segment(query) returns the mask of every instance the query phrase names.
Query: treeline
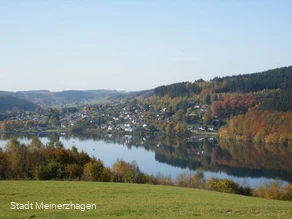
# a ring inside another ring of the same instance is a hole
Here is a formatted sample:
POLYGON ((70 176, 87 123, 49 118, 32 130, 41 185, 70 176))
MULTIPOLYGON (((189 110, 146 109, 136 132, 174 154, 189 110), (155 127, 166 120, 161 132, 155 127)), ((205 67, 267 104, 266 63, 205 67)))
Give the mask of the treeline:
POLYGON ((7 120, 9 121, 4 121, 0 123, 0 130, 8 132, 21 129, 25 127, 23 126, 25 126, 23 122, 11 120, 7 120))
POLYGON ((274 93, 273 96, 268 99, 265 100, 259 107, 260 110, 272 110, 282 112, 292 111, 292 89, 291 89, 287 91, 277 92, 274 93))
POLYGON ((252 94, 239 94, 237 95, 229 95, 224 98, 224 100, 216 101, 213 102, 211 106, 212 115, 215 117, 222 118, 228 118, 231 116, 229 115, 235 116, 240 114, 244 114, 250 110, 251 110, 259 105, 263 100, 263 98, 259 96, 252 94))
POLYGON ((239 140, 259 142, 273 143, 287 145, 292 145, 292 114, 287 112, 263 111, 252 111, 254 112, 249 112, 244 115, 239 115, 235 117, 231 118, 227 126, 219 128, 219 137, 228 139, 229 138, 239 140))
POLYGON ((221 78, 217 77, 210 81, 212 82, 216 88, 215 92, 220 93, 225 92, 229 92, 246 93, 260 91, 266 89, 275 89, 279 88, 282 90, 286 90, 292 88, 292 66, 287 67, 279 68, 257 73, 240 75, 223 77, 221 78))
POLYGON ((199 94, 202 96, 206 94, 223 93, 247 93, 260 91, 265 90, 279 89, 283 90, 287 90, 292 88, 292 66, 287 67, 279 68, 258 73, 239 75, 230 76, 222 77, 216 77, 210 81, 198 80, 193 83, 189 82, 178 83, 164 86, 157 87, 154 91, 155 95, 160 97, 167 96, 171 98, 178 97, 190 96, 193 94, 199 94))
POLYGON ((169 85, 164 86, 160 86, 154 89, 154 95, 162 97, 167 96, 171 98, 179 97, 183 97, 187 96, 188 97, 192 95, 192 94, 196 94, 200 93, 201 90, 199 86, 196 84, 188 82, 184 82, 180 83, 177 83, 169 85))
MULTIPOLYGON (((155 177, 142 173, 135 162, 129 163, 118 159, 111 169, 105 166, 101 160, 91 157, 86 153, 82 151, 78 152, 77 148, 73 146, 72 149, 65 149, 61 142, 50 142, 46 145, 43 145, 38 138, 33 138, 30 144, 26 145, 21 143, 14 138, 12 138, 7 144, 4 150, 0 149, 0 179, 20 179, 59 180, 81 180, 92 181, 115 182, 142 183, 157 183, 155 177)), ((158 181, 162 184, 165 179, 158 181)))

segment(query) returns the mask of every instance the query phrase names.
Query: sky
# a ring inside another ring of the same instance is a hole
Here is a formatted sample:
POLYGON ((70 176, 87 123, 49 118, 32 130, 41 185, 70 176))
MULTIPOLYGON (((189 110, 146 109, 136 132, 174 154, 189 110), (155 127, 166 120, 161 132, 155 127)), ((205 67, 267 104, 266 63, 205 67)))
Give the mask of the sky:
POLYGON ((260 72, 270 69, 292 65, 292 0, 161 0, 61 0, 30 0, 26 1, 18 0, 0 0, 0 90, 11 91, 38 90, 43 89, 53 91, 72 90, 107 89, 134 91, 150 89, 163 85, 186 81, 192 82, 198 79, 210 80, 215 77, 260 72))

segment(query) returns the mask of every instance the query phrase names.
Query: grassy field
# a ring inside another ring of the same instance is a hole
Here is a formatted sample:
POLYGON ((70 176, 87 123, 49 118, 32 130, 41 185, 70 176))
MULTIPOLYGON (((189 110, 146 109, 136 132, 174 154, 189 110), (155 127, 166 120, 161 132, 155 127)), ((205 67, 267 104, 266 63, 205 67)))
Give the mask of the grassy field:
POLYGON ((277 201, 208 191, 184 188, 161 186, 113 183, 80 182, 58 181, 0 181, 0 218, 243 218, 247 219, 252 218, 292 218, 292 202, 277 201), (49 203, 62 204, 70 203, 79 204, 96 204, 96 209, 83 211, 75 209, 68 210, 48 209, 35 209, 35 202, 49 204, 49 203), (10 209, 12 201, 21 204, 32 203, 32 209, 24 210, 10 209))

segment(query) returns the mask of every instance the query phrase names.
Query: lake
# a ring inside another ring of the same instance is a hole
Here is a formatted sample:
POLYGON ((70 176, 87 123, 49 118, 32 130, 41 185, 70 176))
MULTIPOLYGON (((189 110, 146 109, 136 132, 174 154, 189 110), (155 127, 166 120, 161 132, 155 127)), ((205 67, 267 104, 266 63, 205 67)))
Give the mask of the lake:
MULTIPOLYGON (((199 168, 203 170, 206 178, 212 176, 220 178, 230 178, 240 184, 247 184, 253 188, 276 179, 283 183, 292 182, 292 152, 291 148, 287 146, 269 145, 252 145, 248 143, 237 143, 226 141, 218 141, 212 138, 208 138, 196 137, 180 139, 168 139, 162 136, 137 137, 128 135, 116 137, 111 135, 102 136, 87 136, 83 135, 77 136, 59 135, 55 133, 39 137, 44 145, 51 141, 61 141, 65 148, 71 148, 73 145, 77 147, 79 151, 83 150, 90 155, 102 160, 106 166, 111 167, 117 159, 122 159, 128 162, 136 161, 141 171, 155 175, 158 173, 164 176, 171 176, 174 181, 179 174, 188 171, 194 171, 199 168)), ((26 144, 30 143, 32 136, 17 136, 19 141, 26 144)), ((0 145, 3 148, 11 136, 1 136, 0 145)))

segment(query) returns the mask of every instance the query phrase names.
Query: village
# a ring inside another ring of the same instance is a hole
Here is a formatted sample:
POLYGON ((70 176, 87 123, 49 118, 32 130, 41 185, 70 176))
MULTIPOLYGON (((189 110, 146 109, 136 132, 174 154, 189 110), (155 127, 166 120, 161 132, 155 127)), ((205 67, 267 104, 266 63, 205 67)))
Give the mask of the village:
POLYGON ((184 112, 180 110, 175 111, 168 107, 159 108, 150 104, 144 104, 136 100, 127 103, 91 105, 80 107, 69 107, 63 106, 55 107, 51 107, 44 110, 39 107, 33 112, 20 110, 16 108, 2 112, 0 118, 0 127, 2 132, 21 131, 37 132, 56 131, 70 131, 81 132, 85 130, 97 130, 109 133, 114 132, 124 132, 128 133, 143 132, 156 132, 165 131, 167 125, 171 123, 174 127, 178 124, 185 128, 184 134, 194 134, 202 132, 216 132, 219 125, 219 120, 208 118, 208 122, 204 121, 204 115, 210 110, 210 106, 206 104, 201 104, 195 103, 184 112))

